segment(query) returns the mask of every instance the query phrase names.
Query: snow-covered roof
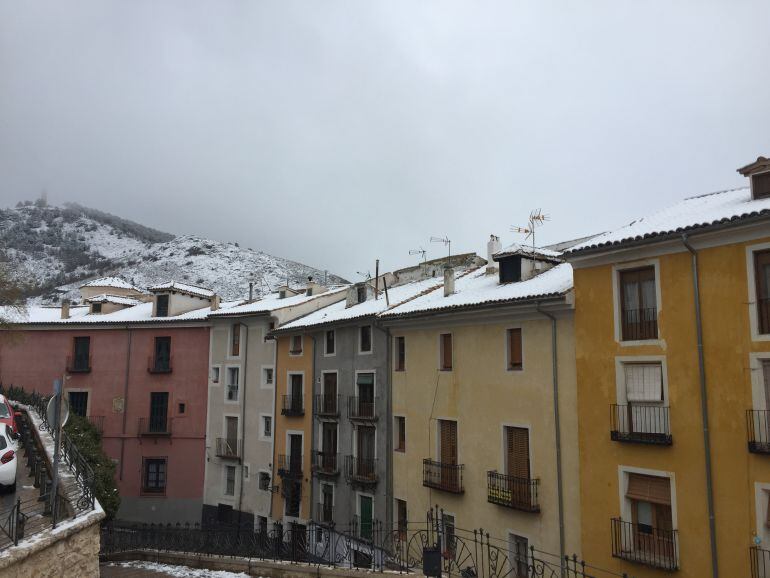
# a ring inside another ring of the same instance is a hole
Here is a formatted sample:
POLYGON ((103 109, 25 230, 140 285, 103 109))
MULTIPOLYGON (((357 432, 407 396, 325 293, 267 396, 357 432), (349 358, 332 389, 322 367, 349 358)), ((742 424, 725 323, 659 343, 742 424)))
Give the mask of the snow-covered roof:
POLYGON ((79 287, 108 287, 132 290, 139 292, 143 292, 141 289, 119 277, 109 276, 111 277, 104 277, 88 281, 79 287))
POLYGON ((133 306, 141 304, 143 302, 136 299, 108 294, 100 294, 87 299, 86 300, 88 303, 109 303, 126 306, 133 306))
POLYGON ((527 257, 533 257, 550 261, 561 261, 561 252, 545 248, 534 247, 517 243, 514 243, 497 252, 493 256, 494 260, 513 255, 519 255, 527 257))
POLYGON ((519 282, 500 284, 497 275, 488 275, 484 268, 475 269, 457 278, 455 282, 455 293, 445 297, 443 290, 439 288, 381 313, 380 317, 387 319, 400 316, 416 315, 460 308, 466 308, 498 303, 505 303, 561 296, 570 291, 573 285, 572 266, 566 263, 562 263, 528 280, 519 282))
POLYGON ((649 216, 641 218, 619 229, 598 235, 565 251, 565 255, 575 254, 591 249, 596 249, 686 232, 696 229, 740 221, 747 218, 770 214, 770 198, 752 200, 749 187, 744 187, 688 198, 649 216))
POLYGON ((438 277, 425 280, 411 282, 388 288, 388 298, 386 302, 385 291, 381 292, 378 299, 371 297, 363 302, 347 307, 345 300, 333 304, 281 326, 277 331, 281 332, 349 321, 374 316, 427 292, 432 291, 443 284, 443 277, 438 277))
POLYGON ((211 317, 217 317, 260 314, 269 313, 273 311, 302 304, 324 296, 335 294, 345 290, 349 286, 345 285, 328 288, 328 291, 320 293, 315 293, 309 297, 305 292, 294 295, 288 295, 282 299, 278 292, 272 293, 250 303, 241 301, 237 305, 225 310, 219 310, 211 315, 211 317))
POLYGON ((154 285, 148 288, 150 292, 160 292, 169 291, 191 295, 196 297, 207 298, 211 298, 215 295, 214 291, 209 289, 175 281, 171 281, 154 285))

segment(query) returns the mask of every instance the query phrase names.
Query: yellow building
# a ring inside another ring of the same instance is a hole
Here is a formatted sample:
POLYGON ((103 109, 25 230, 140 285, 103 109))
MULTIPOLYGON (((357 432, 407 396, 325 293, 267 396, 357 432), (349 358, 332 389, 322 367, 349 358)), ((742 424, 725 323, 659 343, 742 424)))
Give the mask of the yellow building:
POLYGON ((460 531, 482 528, 491 535, 493 543, 508 551, 507 576, 527 576, 527 551, 531 546, 554 554, 580 552, 576 406, 571 267, 561 262, 557 252, 514 246, 502 251, 495 236, 488 247, 498 263, 458 275, 448 269, 443 286, 380 314, 380 322, 392 333, 393 445, 392 469, 393 517, 397 529, 424 524, 427 511, 437 504, 442 509, 445 532, 461 537, 460 531), (559 410, 561 432, 557 438, 555 407, 559 410), (558 406, 554 401, 558 386, 558 406))
POLYGON ((276 394, 273 469, 273 479, 279 490, 273 493, 272 510, 272 520, 276 522, 305 524, 311 517, 311 456, 312 410, 313 340, 301 333, 276 336, 276 394))
POLYGON ((684 578, 770 576, 770 455, 769 432, 770 366, 770 161, 762 159, 740 170, 751 179, 752 187, 693 197, 618 230, 595 237, 567 251, 567 258, 574 267, 576 360, 578 390, 583 556, 592 563, 638 577, 662 576, 675 569, 684 578))

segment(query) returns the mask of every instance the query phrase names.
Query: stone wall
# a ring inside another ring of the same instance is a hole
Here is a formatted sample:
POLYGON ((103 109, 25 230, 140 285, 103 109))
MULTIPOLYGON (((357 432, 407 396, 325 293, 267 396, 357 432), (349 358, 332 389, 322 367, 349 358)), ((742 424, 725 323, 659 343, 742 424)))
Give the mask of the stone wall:
POLYGON ((98 577, 99 573, 100 525, 102 515, 89 515, 81 519, 75 524, 63 524, 54 530, 46 530, 15 547, 7 548, 0 559, 0 578, 65 578, 98 577))

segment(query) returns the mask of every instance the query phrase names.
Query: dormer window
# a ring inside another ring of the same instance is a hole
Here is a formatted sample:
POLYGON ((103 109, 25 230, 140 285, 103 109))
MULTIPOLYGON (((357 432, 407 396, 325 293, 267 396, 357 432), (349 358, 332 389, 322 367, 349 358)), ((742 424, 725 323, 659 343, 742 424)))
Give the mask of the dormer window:
POLYGON ((102 312, 102 303, 92 303, 91 308, 91 313, 96 314, 98 314, 102 312))
POLYGON ((366 301, 367 292, 365 284, 361 286, 357 287, 357 301, 358 303, 362 303, 366 301))
POLYGON ((283 299, 286 298, 286 291, 284 290, 280 290, 279 293, 279 299, 283 299))
POLYGON ((770 198, 770 170, 752 175, 751 180, 752 197, 755 199, 770 198))
POLYGON ((161 295, 157 295, 156 300, 156 317, 167 317, 169 309, 169 294, 163 294, 161 295))
POLYGON ((499 260, 499 279, 500 283, 506 283, 517 282, 521 280, 521 256, 513 256, 505 258, 499 260))

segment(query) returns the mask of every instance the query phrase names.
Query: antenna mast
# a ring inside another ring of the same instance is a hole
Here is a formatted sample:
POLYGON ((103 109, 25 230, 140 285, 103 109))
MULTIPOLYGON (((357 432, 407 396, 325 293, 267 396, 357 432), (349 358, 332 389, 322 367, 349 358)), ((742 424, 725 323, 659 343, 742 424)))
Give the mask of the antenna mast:
POLYGON ((437 243, 441 243, 445 244, 448 248, 448 266, 452 267, 451 266, 451 241, 446 235, 443 237, 438 237, 434 236, 430 237, 430 242, 437 243))
POLYGON ((544 224, 545 222, 550 220, 550 216, 548 214, 544 214, 540 208, 531 211, 528 221, 528 227, 511 226, 509 231, 518 233, 525 234, 525 241, 531 237, 532 241, 532 254, 534 255, 536 249, 535 236, 536 228, 544 224))
POLYGON ((409 250, 409 255, 421 255, 422 261, 423 274, 426 274, 427 268, 427 264, 426 253, 428 252, 421 247, 418 249, 409 250))

